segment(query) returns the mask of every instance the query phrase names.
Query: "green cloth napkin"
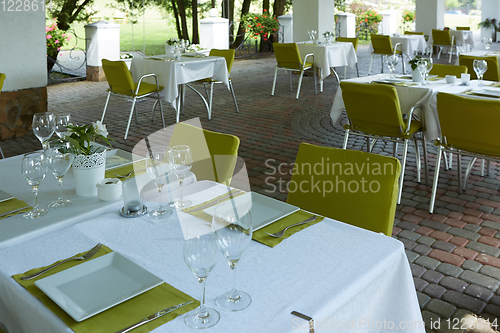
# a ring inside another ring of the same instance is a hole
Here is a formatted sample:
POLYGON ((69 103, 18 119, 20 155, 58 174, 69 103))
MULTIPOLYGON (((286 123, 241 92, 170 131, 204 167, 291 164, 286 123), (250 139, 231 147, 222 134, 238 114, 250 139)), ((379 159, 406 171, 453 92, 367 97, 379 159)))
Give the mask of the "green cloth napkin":
POLYGON ((4 216, 0 217, 0 220, 9 217, 16 215, 20 213, 27 212, 29 211, 33 208, 27 204, 23 201, 14 198, 0 203, 0 215, 23 207, 27 207, 27 208, 20 210, 4 216))
MULTIPOLYGON (((209 222, 211 223, 212 221, 212 216, 202 211, 204 210, 192 211, 199 207, 209 203, 213 203, 213 205, 226 201, 230 199, 229 197, 225 200, 223 200, 219 202, 217 202, 217 200, 227 195, 227 193, 226 193, 212 199, 195 206, 191 206, 187 208, 183 209, 183 211, 189 214, 209 222)), ((234 193, 240 190, 234 189, 229 192, 230 193, 234 193)), ((245 192, 241 192, 243 193, 236 194, 234 197, 247 193, 245 192)))
MULTIPOLYGON (((438 81, 444 79, 444 77, 432 77, 427 79, 430 81, 438 81)), ((402 79, 407 79, 411 80, 413 79, 412 76, 404 75, 406 76, 397 76, 397 78, 402 79)))
MULTIPOLYGON (((115 332, 129 326, 154 313, 165 308, 179 304, 188 301, 194 301, 194 302, 139 327, 133 330, 134 333, 142 333, 149 332, 171 320, 194 309, 199 306, 200 302, 187 295, 166 283, 164 283, 148 291, 130 299, 107 310, 80 322, 75 321, 63 310, 39 289, 34 283, 36 280, 41 279, 84 262, 74 260, 57 267, 35 279, 25 281, 20 279, 21 276, 33 273, 48 266, 33 269, 23 273, 11 276, 60 318, 76 333, 106 333, 115 332)), ((92 258, 96 258, 113 251, 105 246, 104 245, 92 258)), ((88 251, 86 251, 76 255, 82 255, 88 251)))
POLYGON ((413 83, 399 82, 395 82, 377 81, 372 81, 372 83, 381 84, 387 84, 395 86, 403 86, 407 87, 410 86, 417 85, 417 83, 413 83))
POLYGON ((274 247, 280 243, 285 239, 289 237, 295 233, 302 230, 323 220, 325 218, 321 216, 317 216, 316 220, 299 226, 288 229, 283 237, 277 238, 267 235, 266 232, 270 233, 274 233, 279 231, 293 224, 301 222, 314 215, 305 211, 300 210, 279 220, 269 225, 254 232, 252 238, 257 241, 261 243, 270 247, 274 247))
POLYGON ((125 175, 132 171, 136 170, 140 170, 131 174, 129 177, 125 178, 117 177, 122 181, 123 181, 134 177, 142 174, 147 172, 146 171, 145 160, 141 160, 141 161, 136 162, 117 168, 105 171, 105 177, 108 178, 117 178, 116 174, 117 175, 125 175))

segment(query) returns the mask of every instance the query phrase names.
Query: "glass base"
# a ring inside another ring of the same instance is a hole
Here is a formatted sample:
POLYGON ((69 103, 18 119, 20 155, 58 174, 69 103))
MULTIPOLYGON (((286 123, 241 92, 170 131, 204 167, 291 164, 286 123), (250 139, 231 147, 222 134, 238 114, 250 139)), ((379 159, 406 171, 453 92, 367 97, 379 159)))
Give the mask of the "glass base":
POLYGON ((72 201, 67 199, 60 199, 62 200, 57 200, 51 203, 50 203, 48 207, 52 209, 59 209, 69 207, 71 204, 72 206, 72 201))
POLYGON ((186 314, 184 320, 187 326, 197 329, 202 329, 211 327, 215 325, 219 322, 220 315, 215 309, 209 308, 205 308, 206 311, 202 314, 199 312, 200 308, 198 308, 186 314))
POLYGON ((250 305, 252 301, 250 295, 242 291, 235 291, 237 292, 229 291, 217 297, 215 302, 218 307, 227 311, 239 311, 245 309, 250 305))
POLYGON ((37 208, 23 214, 23 217, 27 219, 34 219, 42 217, 46 215, 47 215, 48 211, 45 209, 43 209, 37 208))
POLYGON ((160 209, 157 209, 149 211, 149 217, 156 219, 163 219, 167 218, 173 214, 172 210, 168 208, 164 208, 160 209))
POLYGON ((186 208, 192 205, 192 201, 188 200, 177 200, 179 201, 174 201, 169 203, 170 207, 178 209, 181 209, 186 208))

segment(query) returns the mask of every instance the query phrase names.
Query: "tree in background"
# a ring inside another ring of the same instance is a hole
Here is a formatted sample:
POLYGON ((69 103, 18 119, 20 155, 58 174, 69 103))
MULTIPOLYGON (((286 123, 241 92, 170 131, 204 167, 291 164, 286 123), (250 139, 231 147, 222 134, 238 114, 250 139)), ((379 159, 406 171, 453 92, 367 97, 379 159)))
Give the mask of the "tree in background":
POLYGON ((59 29, 66 31, 68 30, 73 22, 87 21, 88 19, 93 13, 86 10, 88 8, 93 4, 93 0, 52 0, 52 6, 47 6, 48 16, 52 18, 56 18, 59 29))

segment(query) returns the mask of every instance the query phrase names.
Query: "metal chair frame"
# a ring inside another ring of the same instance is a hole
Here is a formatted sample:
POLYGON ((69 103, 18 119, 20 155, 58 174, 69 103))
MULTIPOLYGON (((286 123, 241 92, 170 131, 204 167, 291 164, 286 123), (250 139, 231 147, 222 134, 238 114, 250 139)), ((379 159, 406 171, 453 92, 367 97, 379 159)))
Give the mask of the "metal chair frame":
MULTIPOLYGON (((383 73, 384 64, 384 60, 387 55, 392 55, 395 53, 384 54, 380 54, 372 52, 371 54, 371 58, 370 62, 369 71, 368 75, 370 75, 372 66, 373 59, 376 54, 380 55, 381 57, 381 73, 383 73)), ((401 53, 399 54, 395 54, 401 56, 401 58, 403 73, 406 73, 406 69, 405 65, 403 48, 401 43, 396 43, 393 48, 394 52, 395 51, 397 50, 397 46, 400 45, 401 47, 401 53)))
MULTIPOLYGON (((304 71, 313 68, 315 85, 315 94, 317 94, 317 83, 316 70, 314 54, 312 53, 308 53, 304 58, 304 60, 300 70, 296 99, 300 98, 299 97, 302 82, 304 71), (309 56, 312 56, 312 66, 305 67, 306 61, 309 56)), ((290 91, 293 91, 292 85, 292 81, 291 77, 292 71, 296 71, 300 69, 294 68, 287 68, 279 66, 277 62, 275 69, 275 73, 273 83, 272 94, 270 95, 274 96, 277 77, 278 69, 279 68, 289 71, 290 89, 290 91)))
POLYGON ((458 58, 459 54, 458 51, 458 47, 455 43, 454 36, 451 36, 451 45, 443 44, 435 44, 434 41, 430 50, 430 57, 432 57, 433 56, 434 46, 437 46, 439 49, 438 56, 437 54, 437 59, 440 59, 440 56, 444 48, 445 47, 449 48, 449 63, 451 63, 451 59, 453 54, 453 47, 455 47, 455 53, 458 58))

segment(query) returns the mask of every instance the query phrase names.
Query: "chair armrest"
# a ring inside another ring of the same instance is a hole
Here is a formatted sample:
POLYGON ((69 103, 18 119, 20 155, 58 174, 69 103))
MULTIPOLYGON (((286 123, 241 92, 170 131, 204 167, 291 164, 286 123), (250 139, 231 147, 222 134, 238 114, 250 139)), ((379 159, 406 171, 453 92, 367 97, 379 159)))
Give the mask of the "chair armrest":
POLYGON ((140 89, 140 85, 141 85, 143 79, 149 77, 154 77, 156 82, 157 90, 159 90, 158 80, 156 74, 152 73, 151 74, 147 74, 142 76, 141 77, 138 82, 137 87, 135 94, 137 95, 140 89))
POLYGON ((403 48, 401 43, 396 43, 394 46, 394 50, 393 54, 395 54, 397 50, 398 44, 401 48, 401 54, 403 54, 403 48))
POLYGON ((312 61, 313 65, 315 65, 315 60, 314 53, 308 53, 310 54, 306 54, 304 58, 304 64, 305 64, 308 57, 311 56, 312 56, 313 60, 312 61))
POLYGON ((419 109, 423 110, 423 105, 419 103, 419 104, 414 105, 410 110, 409 114, 408 115, 408 121, 406 131, 408 133, 410 129, 411 125, 411 122, 415 109, 419 109))

